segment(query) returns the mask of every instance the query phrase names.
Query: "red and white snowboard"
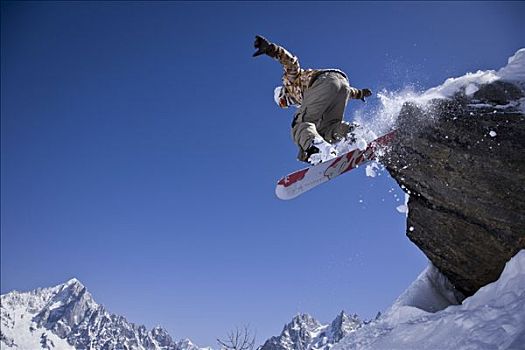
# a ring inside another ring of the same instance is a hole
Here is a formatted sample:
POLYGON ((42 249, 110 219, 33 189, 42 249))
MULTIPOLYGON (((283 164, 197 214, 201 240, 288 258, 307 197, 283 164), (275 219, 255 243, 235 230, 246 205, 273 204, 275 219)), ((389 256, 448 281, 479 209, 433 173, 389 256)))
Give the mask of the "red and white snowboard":
POLYGON ((395 138, 395 131, 392 131, 370 142, 365 150, 354 149, 328 161, 303 169, 294 172, 280 179, 278 182, 275 192, 278 198, 284 200, 292 199, 317 186, 332 179, 357 167, 362 164, 374 159, 376 151, 383 146, 387 145, 395 138))

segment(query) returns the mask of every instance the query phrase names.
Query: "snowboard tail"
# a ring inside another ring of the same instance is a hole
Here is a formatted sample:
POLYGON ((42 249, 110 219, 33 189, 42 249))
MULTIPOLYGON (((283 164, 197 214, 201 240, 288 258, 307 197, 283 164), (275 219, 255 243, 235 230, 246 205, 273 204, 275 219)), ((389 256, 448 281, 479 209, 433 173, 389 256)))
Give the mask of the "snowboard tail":
POLYGON ((364 150, 354 149, 328 161, 306 168, 296 171, 280 179, 277 184, 275 191, 278 198, 284 200, 292 199, 340 175, 358 167, 360 165, 374 159, 377 150, 382 147, 388 145, 395 137, 395 130, 394 130, 372 141, 364 150))

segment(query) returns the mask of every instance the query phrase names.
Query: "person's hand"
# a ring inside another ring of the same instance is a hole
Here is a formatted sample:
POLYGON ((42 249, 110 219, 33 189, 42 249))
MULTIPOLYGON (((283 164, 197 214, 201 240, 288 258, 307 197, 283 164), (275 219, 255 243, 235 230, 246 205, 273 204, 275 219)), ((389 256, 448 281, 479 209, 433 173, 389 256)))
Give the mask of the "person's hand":
POLYGON ((275 50, 275 45, 271 43, 265 38, 262 36, 257 35, 255 39, 254 46, 257 50, 252 56, 255 57, 260 56, 258 55, 266 54, 272 57, 275 50))
POLYGON ((364 102, 366 102, 365 99, 365 97, 368 97, 372 95, 372 91, 370 89, 366 88, 361 90, 363 98, 362 96, 361 100, 364 102))

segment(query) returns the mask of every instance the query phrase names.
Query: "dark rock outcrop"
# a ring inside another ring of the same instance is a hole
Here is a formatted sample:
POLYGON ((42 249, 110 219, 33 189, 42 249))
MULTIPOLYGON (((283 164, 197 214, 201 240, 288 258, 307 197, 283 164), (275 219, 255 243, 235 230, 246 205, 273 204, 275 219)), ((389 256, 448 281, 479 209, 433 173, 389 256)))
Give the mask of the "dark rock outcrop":
POLYGON ((398 119, 398 137, 383 161, 392 176, 410 196, 408 204, 407 235, 464 296, 472 295, 481 287, 498 279, 506 262, 520 250, 525 248, 525 115, 519 107, 519 100, 525 95, 519 86, 500 81, 489 84, 483 85, 477 91, 467 96, 464 90, 457 93, 453 98, 434 100, 423 107, 408 103, 404 105, 398 119))

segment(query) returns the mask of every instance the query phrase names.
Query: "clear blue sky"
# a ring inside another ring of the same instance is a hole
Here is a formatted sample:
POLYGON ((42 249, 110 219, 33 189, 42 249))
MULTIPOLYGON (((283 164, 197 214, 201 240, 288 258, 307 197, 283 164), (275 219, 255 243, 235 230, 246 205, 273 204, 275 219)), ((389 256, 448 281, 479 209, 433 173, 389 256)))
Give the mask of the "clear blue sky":
MULTIPOLYGON (((148 2, 1 2, 1 293, 55 285, 75 277, 85 284, 99 303, 139 324, 164 326, 174 338, 188 337, 201 346, 211 345, 235 326, 249 323, 258 332, 258 343, 277 333, 298 312, 307 312, 324 322, 331 321, 341 309, 369 318, 387 307, 426 266, 426 259, 405 236, 405 216, 396 211, 402 192, 387 174, 372 180, 360 169, 287 203, 274 197, 275 182, 281 176, 300 167, 288 132, 293 110, 279 110, 273 101, 273 88, 280 83, 280 64, 266 57, 252 58, 254 34, 262 34, 298 55, 304 68, 338 67, 347 72, 354 86, 395 90, 411 84, 422 90, 442 83, 447 78, 480 69, 499 69, 516 50, 525 46, 525 3, 491 2, 318 2, 148 2)), ((351 101, 346 114, 349 120, 363 102, 351 101)))

